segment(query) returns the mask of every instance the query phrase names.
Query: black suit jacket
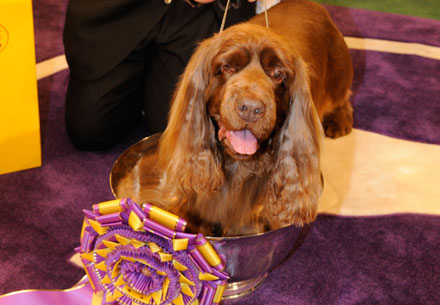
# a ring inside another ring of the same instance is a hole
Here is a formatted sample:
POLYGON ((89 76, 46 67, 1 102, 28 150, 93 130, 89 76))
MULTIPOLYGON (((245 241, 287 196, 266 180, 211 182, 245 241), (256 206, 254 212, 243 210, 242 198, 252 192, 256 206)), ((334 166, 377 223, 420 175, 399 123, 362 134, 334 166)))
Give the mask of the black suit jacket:
MULTIPOLYGON (((160 0, 70 0, 67 11, 64 32, 64 42, 67 60, 72 73, 83 80, 90 80, 98 78, 109 71, 132 51, 140 43, 165 15, 167 11, 174 3, 167 4, 160 0)), ((245 0, 232 0, 234 8, 239 3, 239 9, 232 8, 228 11, 227 26, 251 18, 255 13, 255 5, 245 0)), ((220 20, 223 16, 222 3, 215 2, 209 4, 217 13, 220 20)), ((188 9, 198 9, 191 7, 188 3, 188 9)))

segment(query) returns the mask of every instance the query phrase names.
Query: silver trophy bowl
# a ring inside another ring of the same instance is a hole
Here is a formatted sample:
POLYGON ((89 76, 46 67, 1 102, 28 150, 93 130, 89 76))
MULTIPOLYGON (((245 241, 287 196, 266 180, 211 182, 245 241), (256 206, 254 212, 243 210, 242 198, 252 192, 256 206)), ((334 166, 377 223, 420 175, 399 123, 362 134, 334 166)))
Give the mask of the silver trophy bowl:
MULTIPOLYGON (((258 234, 240 236, 224 237, 206 237, 211 243, 220 255, 226 258, 226 271, 230 277, 222 298, 233 298, 245 295, 251 292, 261 285, 269 272, 278 265, 286 258, 293 248, 302 230, 303 229, 294 225, 290 225, 279 229, 258 234)), ((110 176, 110 183, 111 189, 115 198, 120 198, 117 193, 118 185, 123 177, 132 170, 139 160, 155 152, 160 138, 160 134, 155 134, 141 140, 130 147, 123 153, 119 157, 114 164, 110 176)))

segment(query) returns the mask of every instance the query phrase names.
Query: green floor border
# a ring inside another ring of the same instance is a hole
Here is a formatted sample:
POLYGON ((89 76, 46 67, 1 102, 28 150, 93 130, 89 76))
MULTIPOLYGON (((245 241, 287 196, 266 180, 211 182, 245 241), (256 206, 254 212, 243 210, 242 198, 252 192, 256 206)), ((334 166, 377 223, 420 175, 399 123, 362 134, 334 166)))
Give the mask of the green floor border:
POLYGON ((314 1, 322 4, 326 4, 356 8, 372 10, 389 13, 393 13, 412 16, 416 16, 426 18, 440 20, 440 0, 423 0, 419 1, 415 0, 370 0, 366 1, 350 0, 314 0, 314 1))

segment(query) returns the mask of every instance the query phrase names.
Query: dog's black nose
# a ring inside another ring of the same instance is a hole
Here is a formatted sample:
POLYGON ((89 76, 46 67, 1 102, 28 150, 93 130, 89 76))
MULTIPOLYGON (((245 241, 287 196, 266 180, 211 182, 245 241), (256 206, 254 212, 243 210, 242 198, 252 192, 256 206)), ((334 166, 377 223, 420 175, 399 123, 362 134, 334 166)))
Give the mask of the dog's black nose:
POLYGON ((259 100, 256 100, 247 98, 243 98, 237 102, 236 106, 236 110, 239 114, 240 118, 248 122, 253 122, 258 120, 264 116, 265 110, 265 106, 263 102, 259 100))

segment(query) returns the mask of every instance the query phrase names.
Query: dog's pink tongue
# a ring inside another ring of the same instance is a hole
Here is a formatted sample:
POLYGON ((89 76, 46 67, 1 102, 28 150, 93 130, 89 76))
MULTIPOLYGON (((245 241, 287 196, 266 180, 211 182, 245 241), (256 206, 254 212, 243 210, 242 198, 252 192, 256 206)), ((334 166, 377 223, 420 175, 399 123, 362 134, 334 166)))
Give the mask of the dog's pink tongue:
POLYGON ((248 130, 242 130, 238 131, 228 131, 226 135, 227 138, 233 148, 237 153, 250 155, 254 154, 257 150, 257 140, 253 134, 248 130))

